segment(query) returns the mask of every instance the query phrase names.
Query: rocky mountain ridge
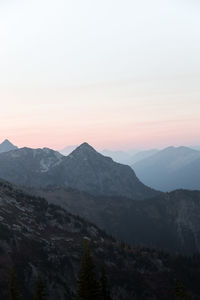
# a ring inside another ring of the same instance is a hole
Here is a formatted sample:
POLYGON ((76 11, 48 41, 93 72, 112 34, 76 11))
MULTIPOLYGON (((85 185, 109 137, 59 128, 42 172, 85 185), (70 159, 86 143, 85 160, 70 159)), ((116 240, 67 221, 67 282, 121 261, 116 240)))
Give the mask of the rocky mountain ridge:
POLYGON ((60 153, 47 148, 41 149, 36 149, 24 148, 0 154, 0 178, 7 180, 18 185, 38 188, 39 187, 46 187, 50 185, 56 185, 62 187, 69 187, 90 193, 94 195, 120 196, 125 196, 139 200, 153 196, 158 193, 144 185, 139 181, 134 172, 129 166, 119 164, 115 162, 109 157, 105 157, 96 151, 88 144, 84 143, 75 150, 67 157, 61 155, 60 153))
POLYGON ((48 204, 44 199, 33 197, 4 181, 0 181, 0 284, 1 292, 4 298, 10 265, 14 265, 21 290, 23 299, 27 300, 32 298, 32 291, 38 272, 45 283, 49 300, 75 300, 77 274, 79 270, 81 253, 84 240, 89 240, 93 258, 98 269, 104 263, 109 278, 112 300, 137 300, 142 299, 153 300, 165 300, 174 299, 174 284, 177 279, 182 282, 188 295, 198 298, 200 291, 195 279, 200 269, 200 260, 198 256, 191 258, 178 257, 173 258, 157 250, 139 247, 131 247, 112 238, 92 224, 70 214, 60 207, 48 204))

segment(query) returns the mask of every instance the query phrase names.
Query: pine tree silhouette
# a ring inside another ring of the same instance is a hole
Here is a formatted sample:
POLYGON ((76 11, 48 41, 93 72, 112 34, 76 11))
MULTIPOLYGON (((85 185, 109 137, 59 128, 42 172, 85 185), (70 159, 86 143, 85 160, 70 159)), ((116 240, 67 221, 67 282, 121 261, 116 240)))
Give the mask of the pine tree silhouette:
POLYGON ((16 273, 14 267, 12 267, 10 272, 8 286, 7 296, 7 300, 19 300, 20 298, 19 289, 18 289, 16 273))
POLYGON ((111 300, 110 293, 108 285, 108 282, 105 270, 105 268, 103 265, 101 269, 100 285, 101 296, 101 300, 111 300))
POLYGON ((182 299, 186 300, 187 298, 187 296, 183 285, 180 281, 176 280, 175 282, 174 289, 174 295, 176 298, 177 299, 182 299))
POLYGON ((77 300, 99 300, 100 298, 100 290, 99 283, 98 283, 95 271, 95 266, 92 259, 90 252, 89 242, 85 242, 84 246, 84 250, 82 258, 81 263, 80 271, 78 276, 78 280, 77 285, 78 283, 77 296, 77 300))
POLYGON ((36 282, 36 286, 34 296, 34 298, 32 299, 37 300, 46 300, 47 298, 47 296, 45 290, 44 284, 42 283, 40 275, 39 274, 36 282))

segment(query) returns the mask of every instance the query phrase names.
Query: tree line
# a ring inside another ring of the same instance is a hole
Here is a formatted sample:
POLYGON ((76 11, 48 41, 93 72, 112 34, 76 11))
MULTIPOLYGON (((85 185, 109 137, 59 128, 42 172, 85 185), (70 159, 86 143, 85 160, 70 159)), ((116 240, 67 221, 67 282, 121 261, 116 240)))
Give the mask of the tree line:
MULTIPOLYGON (((85 242, 84 247, 83 255, 82 256, 80 270, 78 275, 76 300, 111 300, 105 268, 106 267, 102 266, 99 278, 96 272, 96 270, 90 251, 89 242, 85 242)), ((8 284, 7 294, 6 300, 21 300, 20 290, 18 285, 16 272, 13 266, 10 272, 8 284)), ((46 288, 39 274, 36 281, 34 295, 32 300, 48 300, 48 296, 46 288)))
MULTIPOLYGON (((100 276, 98 276, 93 260, 91 255, 89 242, 85 242, 84 247, 83 254, 81 259, 80 270, 78 276, 77 283, 76 300, 112 300, 111 298, 109 286, 105 268, 104 266, 101 267, 100 276)), ((20 291, 18 286, 16 273, 14 267, 10 271, 6 300, 22 300, 21 296, 20 291)), ((47 290, 39 274, 35 285, 35 292, 34 290, 33 300, 49 300, 47 290)), ((174 286, 174 299, 190 300, 190 298, 187 294, 182 283, 176 280, 174 286)))

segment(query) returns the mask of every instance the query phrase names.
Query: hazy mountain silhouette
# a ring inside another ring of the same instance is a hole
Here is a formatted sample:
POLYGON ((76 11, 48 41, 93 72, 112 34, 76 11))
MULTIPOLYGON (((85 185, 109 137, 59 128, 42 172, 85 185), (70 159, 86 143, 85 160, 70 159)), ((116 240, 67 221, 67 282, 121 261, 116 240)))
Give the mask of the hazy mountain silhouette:
POLYGON ((152 156, 153 155, 159 152, 159 150, 157 149, 149 149, 151 150, 147 150, 141 151, 132 156, 131 157, 129 163, 129 165, 131 165, 137 162, 152 156))
POLYGON ((153 188, 158 189, 164 191, 171 191, 175 189, 180 189, 180 188, 193 190, 200 189, 200 152, 187 147, 168 147, 145 159, 135 163, 132 166, 140 180, 147 185, 153 188))
POLYGON ((115 161, 120 163, 125 164, 132 166, 135 162, 139 161, 152 155, 159 151, 160 150, 155 149, 145 150, 139 150, 121 151, 114 151, 108 150, 104 149, 106 150, 101 151, 102 154, 110 157, 115 161))
POLYGON ((68 155, 75 150, 78 146, 79 145, 72 145, 68 146, 58 151, 61 153, 61 154, 67 156, 68 155))

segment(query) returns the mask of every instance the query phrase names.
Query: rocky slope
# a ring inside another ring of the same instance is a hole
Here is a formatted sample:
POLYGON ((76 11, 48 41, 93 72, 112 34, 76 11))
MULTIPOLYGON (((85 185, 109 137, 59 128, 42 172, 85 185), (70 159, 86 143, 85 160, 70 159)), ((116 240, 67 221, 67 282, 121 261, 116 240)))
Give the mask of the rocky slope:
POLYGON ((199 218, 200 212, 200 192, 196 191, 177 190, 177 191, 160 195, 154 198, 141 201, 134 201, 130 199, 121 197, 97 197, 75 190, 55 187, 47 188, 49 189, 33 190, 31 192, 44 197, 51 203, 58 204, 65 208, 73 214, 77 214, 93 222, 115 236, 132 244, 143 244, 158 247, 174 253, 178 252, 192 254, 190 253, 200 252, 200 222, 199 218))
POLYGON ((16 150, 0 154, 0 178, 7 180, 15 184, 28 186, 29 185, 33 186, 46 185, 50 184, 52 182, 48 175, 50 170, 56 166, 61 164, 61 163, 64 158, 61 154, 48 148, 40 149, 21 148, 21 149, 16 150))
POLYGON ((188 294, 199 299, 200 290, 196 280, 200 271, 200 260, 199 256, 191 258, 178 257, 174 258, 152 249, 131 247, 118 242, 100 230, 96 226, 70 214, 58 206, 50 205, 43 199, 30 196, 15 188, 11 184, 0 181, 0 285, 1 293, 5 298, 5 291, 7 283, 9 270, 11 265, 15 266, 23 300, 32 299, 32 293, 38 271, 46 284, 49 300, 75 300, 77 273, 79 269, 83 243, 86 239, 90 241, 93 258, 98 270, 103 263, 107 271, 113 300, 148 299, 161 300, 174 299, 174 284, 176 279, 182 282, 188 294))
POLYGON ((157 192, 149 188, 140 182, 131 168, 127 166, 116 163, 109 157, 105 157, 97 152, 90 146, 86 143, 84 143, 70 154, 70 155, 66 157, 55 151, 46 148, 42 149, 35 149, 25 148, 5 153, 0 154, 0 178, 4 179, 19 185, 35 187, 44 187, 50 185, 56 185, 62 187, 69 187, 88 192, 94 195, 120 196, 119 195, 137 199, 142 199, 150 197, 157 194, 157 192))

